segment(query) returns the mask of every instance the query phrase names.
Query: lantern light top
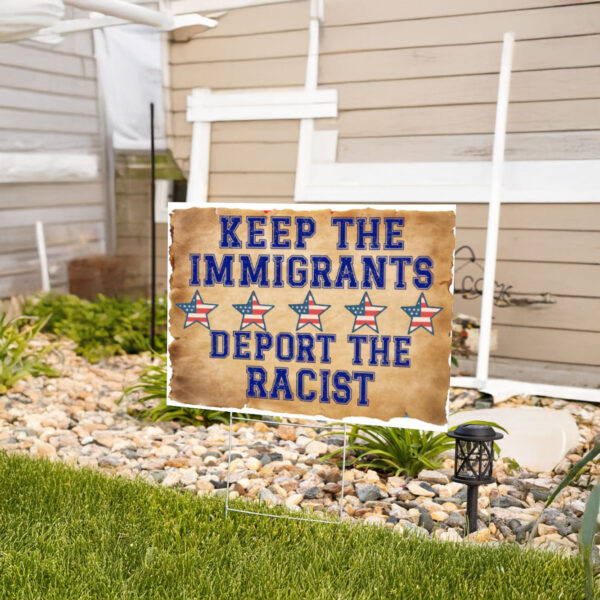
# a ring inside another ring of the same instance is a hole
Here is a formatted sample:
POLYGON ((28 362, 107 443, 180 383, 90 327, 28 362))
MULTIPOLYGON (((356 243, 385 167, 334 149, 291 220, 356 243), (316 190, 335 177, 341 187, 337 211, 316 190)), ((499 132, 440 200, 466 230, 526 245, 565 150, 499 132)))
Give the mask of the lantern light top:
POLYGON ((460 440, 480 442, 491 441, 500 439, 504 437, 502 433, 495 431, 494 428, 489 425, 481 424, 461 424, 455 429, 447 433, 448 436, 460 440))

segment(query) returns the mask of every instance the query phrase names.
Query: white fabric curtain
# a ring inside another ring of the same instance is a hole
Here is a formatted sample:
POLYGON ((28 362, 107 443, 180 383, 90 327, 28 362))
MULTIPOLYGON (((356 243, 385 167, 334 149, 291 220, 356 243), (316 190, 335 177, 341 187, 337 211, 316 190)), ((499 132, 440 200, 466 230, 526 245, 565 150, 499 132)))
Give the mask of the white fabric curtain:
POLYGON ((165 121, 162 84, 161 41, 161 32, 150 27, 139 25, 127 25, 94 31, 94 37, 99 78, 113 132, 113 147, 120 150, 148 150, 150 146, 150 103, 155 102, 155 138, 157 150, 166 148, 165 121))

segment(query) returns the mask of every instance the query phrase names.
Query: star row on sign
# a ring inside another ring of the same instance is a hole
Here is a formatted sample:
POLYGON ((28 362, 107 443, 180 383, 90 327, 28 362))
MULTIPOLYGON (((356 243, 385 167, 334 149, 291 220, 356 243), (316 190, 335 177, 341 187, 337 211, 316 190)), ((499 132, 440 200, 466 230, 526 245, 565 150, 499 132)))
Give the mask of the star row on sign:
MULTIPOLYGON (((366 291, 357 305, 345 305, 346 309, 354 316, 353 332, 366 327, 378 333, 377 318, 388 306, 374 305, 366 291)), ((317 330, 322 331, 321 317, 332 305, 318 304, 310 290, 302 303, 288 305, 298 316, 296 332, 308 326, 314 326, 317 330)), ((252 291, 246 303, 232 305, 242 316, 240 327, 241 330, 254 325, 266 331, 265 315, 273 309, 274 305, 263 304, 259 301, 256 292, 252 291)), ((432 319, 443 307, 428 306, 424 293, 421 294, 415 305, 400 307, 411 319, 408 334, 421 327, 433 335, 434 331, 432 319)), ((189 303, 175 303, 186 315, 184 326, 186 328, 198 323, 210 330, 209 314, 220 305, 205 303, 197 290, 189 303)))

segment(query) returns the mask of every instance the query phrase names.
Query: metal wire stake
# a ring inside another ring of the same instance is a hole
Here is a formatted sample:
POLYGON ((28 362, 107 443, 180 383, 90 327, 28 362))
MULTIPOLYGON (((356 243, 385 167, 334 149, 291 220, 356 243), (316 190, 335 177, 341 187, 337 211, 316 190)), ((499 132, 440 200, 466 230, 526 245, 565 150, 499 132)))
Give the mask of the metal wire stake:
POLYGON ((225 518, 227 518, 229 510, 229 496, 230 478, 231 466, 232 444, 232 425, 233 421, 232 416, 232 412, 229 412, 229 428, 228 451, 228 459, 227 474, 226 485, 225 518))
POLYGON ((343 502, 344 498, 345 476, 346 459, 347 439, 346 435, 347 431, 347 424, 344 422, 343 443, 342 471, 341 490, 339 512, 339 521, 341 525, 343 516, 343 502))

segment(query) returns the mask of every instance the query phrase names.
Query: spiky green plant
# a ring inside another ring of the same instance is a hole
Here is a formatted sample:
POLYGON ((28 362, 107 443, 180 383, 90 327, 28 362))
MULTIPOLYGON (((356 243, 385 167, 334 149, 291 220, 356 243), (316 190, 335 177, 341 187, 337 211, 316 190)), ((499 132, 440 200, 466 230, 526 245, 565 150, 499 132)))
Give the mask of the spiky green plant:
POLYGON ((156 422, 175 420, 186 424, 199 425, 209 425, 215 423, 229 423, 229 414, 221 411, 182 407, 167 405, 167 388, 166 355, 157 355, 158 362, 145 367, 139 380, 136 384, 125 389, 119 401, 131 396, 138 392, 143 392, 137 399, 144 406, 141 410, 137 411, 140 417, 156 422), (145 406, 148 401, 157 401, 156 405, 149 407, 145 406))
POLYGON ((45 325, 45 320, 29 317, 17 317, 9 320, 5 313, 0 313, 0 394, 4 394, 19 380, 29 376, 37 376, 41 375, 56 376, 57 372, 47 364, 44 357, 51 349, 51 345, 35 349, 31 348, 31 342, 45 325))
MULTIPOLYGON (((347 449, 352 451, 355 455, 349 459, 349 464, 360 469, 372 469, 394 476, 405 475, 413 477, 425 469, 435 470, 442 466, 441 456, 447 451, 454 448, 455 442, 443 432, 438 433, 413 429, 403 429, 380 426, 371 426, 355 425, 351 428, 348 438, 347 449)), ((495 423, 484 421, 469 421, 468 424, 483 424, 492 426, 506 432, 504 428, 495 423)), ((339 448, 322 458, 330 459, 340 454, 344 448, 339 448)), ((324 435, 341 435, 344 431, 335 431, 324 435)), ((499 449, 495 444, 496 453, 499 449)))
MULTIPOLYGON (((373 469, 396 476, 401 475, 416 476, 422 469, 438 469, 441 465, 440 455, 454 447, 454 442, 443 433, 410 429, 401 429, 378 426, 368 426, 354 425, 349 432, 347 449, 354 452, 355 456, 349 459, 349 464, 358 468, 373 469)), ((331 458, 343 451, 342 447, 325 456, 331 458)))

